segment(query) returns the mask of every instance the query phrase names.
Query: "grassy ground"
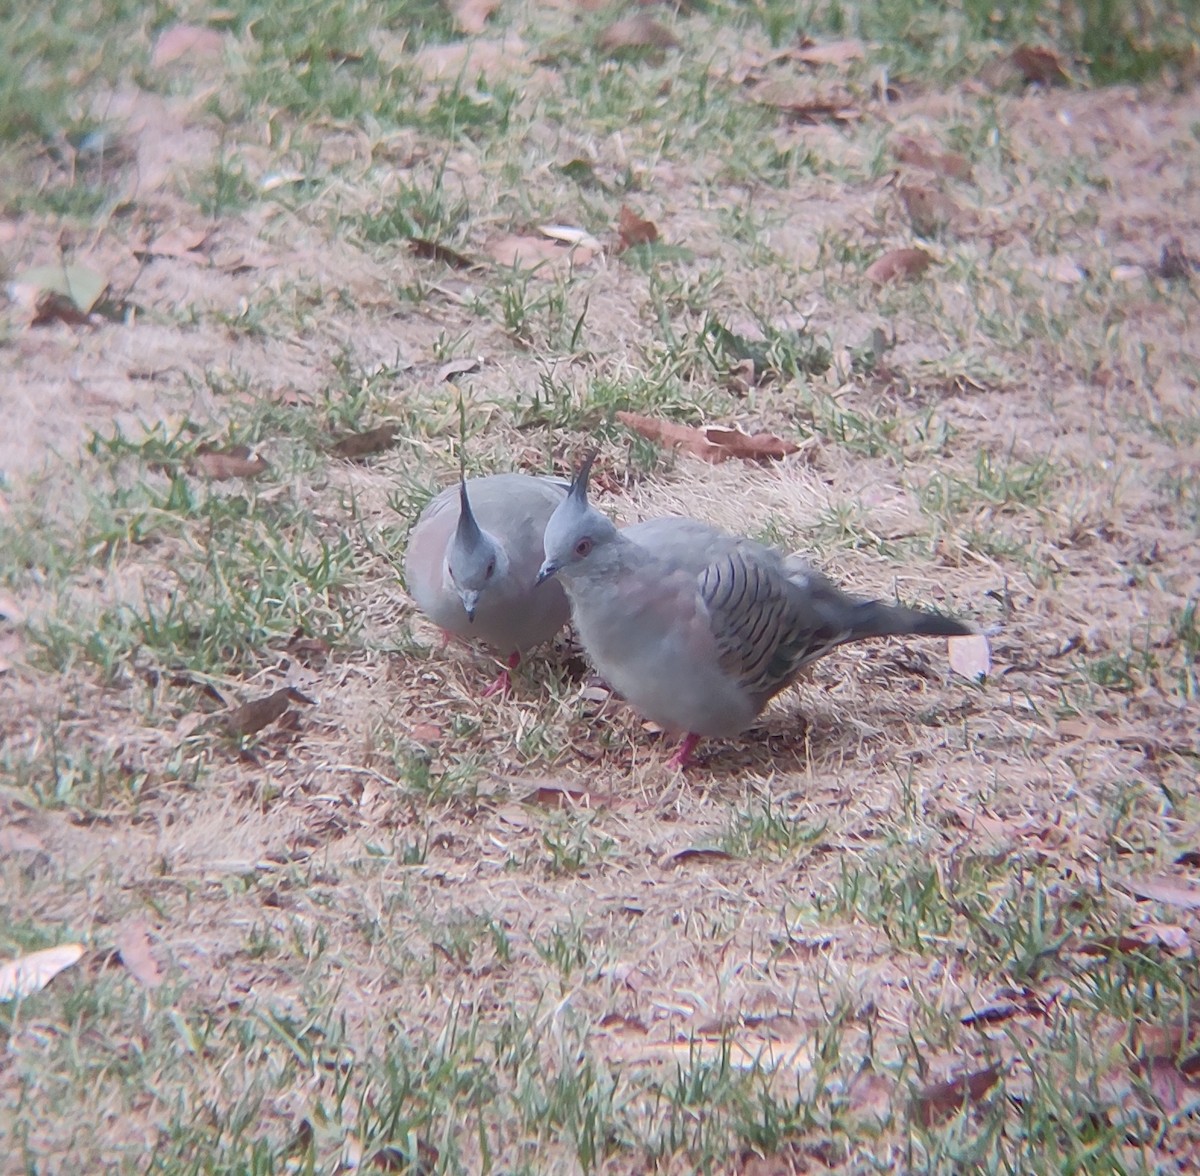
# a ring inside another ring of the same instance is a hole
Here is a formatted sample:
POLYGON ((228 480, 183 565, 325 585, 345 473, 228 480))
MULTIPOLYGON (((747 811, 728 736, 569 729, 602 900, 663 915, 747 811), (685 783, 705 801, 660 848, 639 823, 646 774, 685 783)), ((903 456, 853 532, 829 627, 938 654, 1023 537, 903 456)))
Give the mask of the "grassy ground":
POLYGON ((1196 13, 1166 4, 704 4, 619 10, 592 4, 227 3, 219 11, 110 1, 0 15, 0 361, 0 959, 67 941, 88 953, 40 993, 0 1004, 2 1171, 818 1172, 1185 1172, 1197 1155, 1197 739, 1200 462, 1197 337, 1200 163, 1196 13), (980 686, 952 674, 939 643, 888 644, 836 654, 740 741, 708 744, 685 780, 665 768, 668 748, 593 682, 566 643, 522 668, 509 698, 479 698, 496 665, 482 652, 446 647, 413 611, 396 570, 412 518, 458 467, 461 396, 469 469, 566 470, 597 441, 602 505, 623 521, 679 510, 806 552, 853 589, 941 607, 995 626, 992 675, 980 686), (630 434, 619 411, 774 432, 800 446, 784 463, 708 465, 630 434), (892 249, 926 252, 925 272, 878 283, 866 271, 892 249), (621 248, 622 207, 655 224, 658 241, 621 248), (40 265, 70 275, 70 298, 49 303, 40 265), (569 225, 592 237, 572 253, 542 226, 569 225), (274 694, 276 721, 237 707, 274 694), (338 440, 385 428, 355 457, 338 440))

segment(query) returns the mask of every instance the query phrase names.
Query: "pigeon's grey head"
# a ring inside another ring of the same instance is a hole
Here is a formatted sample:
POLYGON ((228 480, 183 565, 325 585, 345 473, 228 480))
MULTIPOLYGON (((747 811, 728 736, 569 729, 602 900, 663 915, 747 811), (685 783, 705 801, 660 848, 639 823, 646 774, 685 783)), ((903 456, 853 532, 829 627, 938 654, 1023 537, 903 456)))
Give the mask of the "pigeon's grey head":
POLYGON ((473 622, 481 597, 492 583, 504 574, 507 564, 504 549, 486 532, 479 527, 470 505, 466 484, 464 479, 460 484, 460 511, 457 526, 446 556, 446 568, 455 590, 458 594, 469 621, 473 622))
POLYGON ((544 560, 536 582, 541 583, 559 573, 566 579, 583 571, 590 557, 617 538, 617 529, 607 517, 587 502, 588 477, 598 451, 593 449, 586 456, 567 494, 548 520, 544 536, 544 560))

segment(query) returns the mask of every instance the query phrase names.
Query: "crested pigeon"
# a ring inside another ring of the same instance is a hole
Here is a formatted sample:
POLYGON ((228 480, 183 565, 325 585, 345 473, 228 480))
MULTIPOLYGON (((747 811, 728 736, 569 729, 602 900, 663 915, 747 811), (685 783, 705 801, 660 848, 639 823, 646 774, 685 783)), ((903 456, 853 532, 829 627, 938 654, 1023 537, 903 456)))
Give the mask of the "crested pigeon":
POLYGON ((578 636, 599 673, 639 712, 664 729, 684 738, 670 765, 685 768, 700 737, 731 737, 748 727, 775 695, 795 682, 803 668, 845 642, 890 635, 957 636, 975 632, 969 624, 947 616, 849 596, 800 558, 686 517, 657 518, 621 530, 587 502, 587 484, 595 450, 584 461, 568 493, 547 522, 539 584, 557 578, 565 586, 578 636))
POLYGON ((500 474, 467 480, 443 490, 426 506, 412 530, 403 565, 408 589, 419 609, 447 633, 486 644, 506 658, 508 663, 483 696, 509 690, 509 674, 526 650, 552 638, 569 619, 569 607, 561 585, 534 582, 543 554, 543 534, 546 523, 564 497, 569 484, 560 479, 514 474, 500 474))

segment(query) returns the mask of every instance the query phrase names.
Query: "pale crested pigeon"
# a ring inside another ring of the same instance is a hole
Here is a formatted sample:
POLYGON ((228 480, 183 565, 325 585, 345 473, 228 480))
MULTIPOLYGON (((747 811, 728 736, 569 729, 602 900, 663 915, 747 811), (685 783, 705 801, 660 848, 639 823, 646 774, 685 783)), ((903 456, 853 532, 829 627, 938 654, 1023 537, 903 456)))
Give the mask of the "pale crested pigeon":
POLYGON ((587 502, 588 478, 595 451, 587 456, 568 492, 547 523, 539 585, 559 579, 566 589, 577 634, 598 672, 643 716, 684 739, 670 764, 685 767, 700 737, 731 737, 748 727, 776 694, 795 682, 803 668, 845 642, 891 635, 956 636, 975 632, 970 624, 942 615, 849 596, 800 558, 688 518, 657 518, 621 530, 587 502))
POLYGON ((546 523, 570 486, 564 480, 516 474, 500 474, 466 480, 439 493, 425 508, 411 532, 403 566, 408 589, 419 609, 445 632, 490 646, 507 659, 507 666, 485 692, 485 696, 509 689, 509 674, 525 651, 554 637, 569 619, 569 606, 561 586, 553 582, 534 584, 543 555, 543 535, 546 523))

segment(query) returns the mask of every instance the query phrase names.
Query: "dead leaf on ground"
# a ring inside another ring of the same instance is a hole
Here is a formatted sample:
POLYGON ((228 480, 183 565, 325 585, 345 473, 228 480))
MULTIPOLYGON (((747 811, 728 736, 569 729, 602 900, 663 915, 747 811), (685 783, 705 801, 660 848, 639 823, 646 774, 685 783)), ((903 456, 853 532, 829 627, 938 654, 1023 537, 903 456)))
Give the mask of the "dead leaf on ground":
POLYGON ((456 376, 480 371, 481 361, 477 358, 461 358, 446 362, 438 370, 436 377, 439 382, 450 380, 456 376))
POLYGON ((868 266, 863 276, 873 283, 883 284, 904 279, 915 278, 924 272, 932 262, 932 256, 920 248, 911 247, 891 250, 885 253, 868 266))
POLYGON ((79 944, 64 944, 0 962, 0 1002, 27 997, 41 990, 60 972, 76 963, 84 954, 84 947, 79 944))
POLYGON ((225 716, 226 727, 235 735, 243 736, 255 733, 283 716, 289 709, 290 703, 294 701, 309 705, 315 705, 314 701, 292 687, 282 687, 269 695, 245 703, 235 708, 225 716))
POLYGON ((1022 45, 1015 48, 1011 54, 1011 60, 1028 84, 1055 85, 1069 81, 1069 75, 1059 54, 1052 50, 1044 47, 1022 45))
POLYGON ((255 477, 269 468, 269 463, 250 446, 241 445, 218 451, 202 445, 197 451, 192 463, 194 470, 214 480, 255 477))
POLYGON ((553 224, 538 225, 538 230, 548 238, 572 246, 582 246, 597 254, 601 251, 602 245, 597 239, 585 230, 574 226, 553 224))
POLYGON ((799 446, 773 434, 749 434, 738 428, 719 426, 691 426, 627 411, 618 411, 616 415, 619 421, 648 440, 682 449, 714 464, 734 457, 750 460, 780 459, 799 450, 799 446))
POLYGON ((354 460, 387 450, 395 443, 398 427, 392 423, 361 432, 348 434, 341 437, 331 445, 330 450, 334 455, 348 459, 354 460))
POLYGON ((205 260, 201 250, 211 235, 208 230, 191 228, 184 226, 175 226, 152 239, 143 249, 135 252, 138 257, 168 257, 201 261, 205 260))
POLYGON ((616 21, 605 29, 597 39, 597 46, 602 53, 617 54, 633 50, 665 50, 679 45, 677 39, 665 25, 646 14, 639 14, 616 21))
POLYGON ((1067 285, 1075 285, 1085 281, 1088 275, 1085 270, 1069 257, 1060 255, 1049 258, 1039 259, 1029 264, 1027 268, 1034 274, 1067 285))
POLYGON ((502 40, 471 39, 443 44, 426 44, 409 57, 410 50, 405 50, 404 58, 414 63, 427 82, 450 82, 473 85, 479 77, 491 82, 501 79, 528 75, 532 69, 526 44, 518 37, 509 35, 502 40))
POLYGON ((140 984, 148 988, 158 988, 164 981, 163 970, 153 954, 147 926, 143 920, 137 920, 123 927, 117 935, 115 946, 123 964, 140 984))
POLYGON ((521 796, 521 803, 529 805, 537 805, 554 808, 581 805, 591 807, 608 804, 614 798, 609 794, 596 792, 578 780, 573 782, 550 780, 537 781, 535 788, 521 796))
POLYGON ((592 261, 597 252, 584 245, 568 245, 547 237, 518 234, 512 234, 491 240, 483 249, 501 268, 529 270, 563 268, 573 265, 585 265, 592 261))
POLYGON ((226 42, 226 34, 210 27, 188 24, 175 24, 164 29, 157 38, 152 51, 151 63, 154 68, 161 68, 180 60, 199 61, 208 61, 219 57, 223 54, 226 42))
POLYGON ((978 681, 987 677, 991 670, 990 651, 987 637, 981 633, 962 636, 953 636, 948 639, 948 661, 952 671, 972 680, 978 681))
POLYGON ((1173 1055, 1167 1056, 1157 1055, 1142 1059, 1141 1067, 1146 1078, 1148 1088, 1161 1109, 1169 1115, 1175 1116, 1186 1108, 1195 1108, 1200 1096, 1197 1084, 1200 1057, 1194 1054, 1180 1061, 1173 1055))
POLYGON ((443 737, 443 731, 440 725, 430 722, 420 722, 413 725, 409 732, 412 739, 419 743, 435 743, 443 737))
POLYGON ((452 0, 450 7, 456 27, 462 32, 468 35, 476 35, 483 31, 490 17, 500 6, 500 0, 452 0))
POLYGON ((897 190, 912 229, 921 238, 933 238, 952 226, 962 212, 952 199, 935 188, 920 184, 902 184, 897 190))
POLYGON ((13 302, 35 313, 35 322, 41 323, 57 319, 68 321, 79 321, 90 313, 108 289, 108 279, 90 267, 74 263, 34 267, 18 274, 8 285, 8 293, 13 302))
POLYGON ((1043 999, 1029 989, 1025 988, 1020 990, 1005 989, 998 994, 1001 998, 960 1018, 960 1023, 966 1026, 976 1026, 996 1024, 1021 1015, 1031 1015, 1044 1016, 1048 1005, 1053 1003, 1055 996, 1043 999))
POLYGON ((851 1112, 858 1116, 868 1115, 880 1120, 886 1120, 893 1111, 896 1092, 896 1081, 889 1076, 865 1069, 859 1071, 849 1084, 846 1093, 851 1112))
POLYGON ((823 122, 848 123, 861 119, 862 113, 848 95, 820 93, 792 80, 773 79, 760 83, 751 90, 750 96, 753 101, 782 113, 793 123, 819 124, 823 122))
POLYGON ((1190 910, 1200 909, 1200 888, 1191 886, 1187 882, 1174 878, 1160 875, 1140 878, 1117 878, 1112 881, 1131 894, 1138 898, 1190 910))
POLYGON ((617 226, 620 251, 637 246, 654 243, 659 239, 659 230, 653 222, 643 218, 626 205, 622 204, 618 216, 617 226))
POLYGON ((808 65, 841 65, 864 58, 866 54, 866 45, 860 40, 852 38, 823 43, 810 43, 796 50, 792 55, 795 60, 808 65))
POLYGON ((453 268, 466 269, 481 269, 480 263, 470 257, 438 242, 421 238, 409 238, 409 249, 417 258, 438 261, 453 268))
POLYGON ((1136 925, 1117 935, 1086 941, 1079 947, 1082 953, 1092 955, 1103 955, 1141 951, 1164 952, 1168 955, 1182 957, 1191 955, 1191 943, 1186 929, 1180 926, 1150 921, 1136 925))
POLYGON ((954 1077, 925 1087, 913 1094, 914 1116, 928 1127, 954 1115, 966 1105, 977 1102, 995 1085, 1003 1070, 997 1063, 984 1069, 954 1077))
POLYGON ((730 861, 734 859, 732 854, 718 847, 706 846, 695 846, 685 848, 669 855, 666 860, 668 865, 691 861, 730 861))
POLYGON ((326 661, 331 651, 330 643, 321 638, 309 636, 305 634, 302 627, 297 627, 289 638, 284 649, 306 665, 321 665, 326 661))
POLYGON ((898 161, 912 166, 964 181, 972 180, 973 172, 970 162, 962 154, 942 150, 929 142, 908 136, 899 136, 892 141, 892 151, 898 161))
POLYGON ((1155 272, 1163 279, 1170 280, 1189 278, 1198 265, 1186 252, 1180 238, 1173 238, 1163 245, 1158 265, 1155 272))

